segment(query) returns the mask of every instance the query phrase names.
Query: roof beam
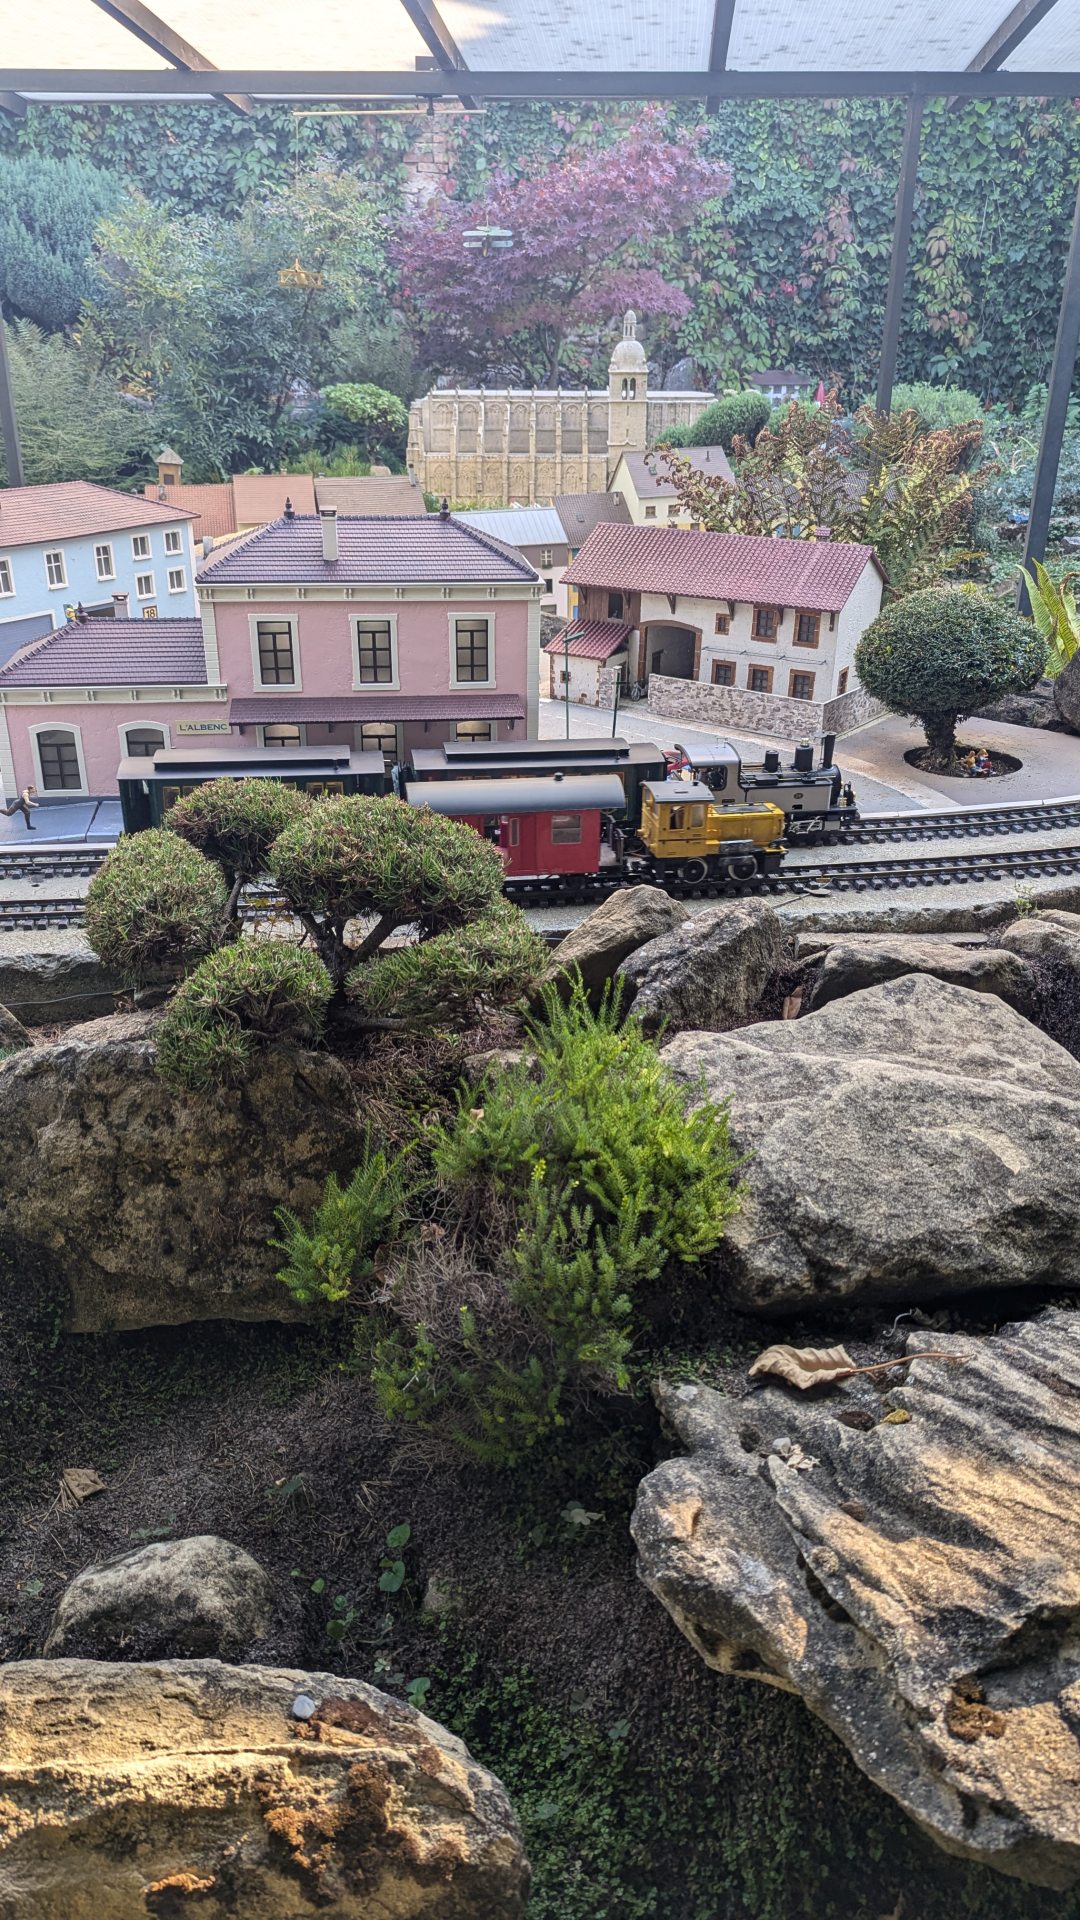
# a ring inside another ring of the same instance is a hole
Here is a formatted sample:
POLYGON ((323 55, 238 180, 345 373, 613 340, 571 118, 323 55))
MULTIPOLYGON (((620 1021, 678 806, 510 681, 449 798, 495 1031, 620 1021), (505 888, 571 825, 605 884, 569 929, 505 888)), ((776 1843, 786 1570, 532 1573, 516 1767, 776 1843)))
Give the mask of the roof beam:
MULTIPOLYGON (((1038 453, 1025 543, 1024 566, 1030 571, 1034 561, 1044 559, 1080 336, 1080 187, 1078 189, 1062 292, 1054 351, 1048 381, 1047 398, 1038 453)), ((1027 582, 1022 577, 1017 599, 1020 612, 1030 611, 1027 582)))
MULTIPOLYGON (((467 71, 467 65, 434 0, 400 0, 404 10, 421 36, 440 69, 447 73, 467 71)), ((469 109, 475 107, 475 100, 469 95, 461 94, 462 104, 469 109)))
POLYGON ((967 72, 980 73, 999 69, 1055 4, 1057 0, 1018 0, 968 64, 967 72))
MULTIPOLYGON (((735 5, 735 0, 715 0, 710 46, 709 65, 709 75, 726 72, 735 5)), ((706 112, 713 115, 721 104, 718 98, 709 97, 706 101, 706 112)))
MULTIPOLYGON (((217 71, 212 62, 194 48, 139 0, 92 0, 100 9, 176 68, 183 71, 212 73, 217 71)), ((254 103, 244 90, 229 91, 221 94, 238 111, 247 114, 253 111, 254 103)))
POLYGON ((8 91, 0 91, 0 111, 14 118, 22 118, 26 116, 27 110, 27 104, 18 94, 8 91))
POLYGON ((244 94, 270 101, 351 102, 376 98, 415 99, 418 92, 448 98, 587 100, 675 100, 701 98, 706 90, 717 97, 737 99, 911 97, 1075 97, 1080 95, 1080 70, 1050 72, 870 70, 724 72, 710 78, 702 71, 647 72, 459 71, 425 75, 402 71, 265 71, 246 69, 144 72, 104 69, 0 68, 0 89, 58 100, 110 100, 199 99, 224 94, 244 94))

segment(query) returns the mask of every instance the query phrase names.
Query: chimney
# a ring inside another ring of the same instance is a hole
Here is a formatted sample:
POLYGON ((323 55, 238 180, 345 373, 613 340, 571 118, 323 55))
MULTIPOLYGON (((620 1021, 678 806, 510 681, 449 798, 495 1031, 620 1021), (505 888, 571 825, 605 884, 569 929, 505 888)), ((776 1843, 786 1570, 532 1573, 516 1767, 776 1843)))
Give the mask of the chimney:
POLYGON ((449 505, 448 498, 444 496, 441 503, 439 513, 439 517, 442 522, 447 522, 450 517, 449 505))
POLYGON ((127 619, 129 609, 129 594, 125 591, 112 593, 114 613, 114 619, 127 619))
POLYGON ((286 521, 290 521, 295 517, 293 505, 290 497, 287 495, 284 505, 283 517, 286 521))
POLYGON ((337 561, 338 555, 337 508, 333 506, 319 508, 322 539, 322 550, 324 561, 328 563, 337 561))
POLYGON ((76 610, 76 621, 80 624, 85 624, 89 617, 81 600, 77 605, 76 610))

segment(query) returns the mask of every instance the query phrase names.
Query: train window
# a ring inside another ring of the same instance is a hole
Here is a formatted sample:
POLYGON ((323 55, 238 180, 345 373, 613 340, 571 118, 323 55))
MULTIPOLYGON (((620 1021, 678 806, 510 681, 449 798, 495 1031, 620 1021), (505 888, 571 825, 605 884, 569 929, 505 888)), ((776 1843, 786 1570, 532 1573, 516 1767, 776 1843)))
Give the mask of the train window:
POLYGON ((779 609, 775 606, 759 605, 754 608, 753 627, 753 638, 760 640, 775 641, 779 625, 779 609))
POLYGON ((303 745, 300 727, 296 725, 279 724, 263 727, 262 732, 263 746, 270 748, 296 748, 303 745))
POLYGON ((55 728, 41 730, 36 736, 42 788, 46 791, 71 790, 82 791, 83 785, 75 733, 68 729, 55 728))
POLYGON ((256 625, 259 677, 263 685, 279 684, 292 685, 296 683, 295 661, 292 625, 288 619, 280 620, 257 620, 256 625))
POLYGON ((705 808, 704 803, 693 803, 689 809, 689 825, 694 828, 702 828, 705 823, 705 808))
POLYGON ((580 813, 554 813, 551 819, 551 842, 555 845, 563 845, 580 844, 582 837, 582 821, 580 813))
POLYGON ((812 673, 792 671, 789 677, 789 686, 788 691, 789 697, 793 699, 809 701, 814 698, 815 675, 812 673))
POLYGON ((339 780, 311 780, 304 783, 304 791, 311 797, 316 798, 325 797, 329 795, 344 795, 344 783, 339 780))
POLYGON ((818 648, 821 614, 812 612, 801 612, 796 615, 794 638, 794 644, 802 647, 818 648))
POLYGON ((125 743, 128 756, 152 758, 155 753, 165 748, 165 738, 163 730, 159 727, 130 727, 125 730, 125 743))
POLYGON ((734 662, 722 661, 713 661, 711 671, 711 678, 712 684, 720 686, 735 686, 736 668, 734 662))
POLYGON ((520 821, 518 817, 511 817, 505 821, 505 835, 502 843, 509 848, 517 848, 520 843, 520 821))
POLYGON ((674 806, 670 808, 668 819, 668 830, 675 831, 681 830, 684 823, 683 818, 684 808, 680 806, 674 806))
POLYGON ((392 683, 395 677, 394 672, 392 631, 390 621, 365 621, 357 622, 358 678, 361 684, 392 683))
POLYGON ((845 668, 840 671, 837 681, 837 697, 846 693, 848 680, 849 669, 845 668))

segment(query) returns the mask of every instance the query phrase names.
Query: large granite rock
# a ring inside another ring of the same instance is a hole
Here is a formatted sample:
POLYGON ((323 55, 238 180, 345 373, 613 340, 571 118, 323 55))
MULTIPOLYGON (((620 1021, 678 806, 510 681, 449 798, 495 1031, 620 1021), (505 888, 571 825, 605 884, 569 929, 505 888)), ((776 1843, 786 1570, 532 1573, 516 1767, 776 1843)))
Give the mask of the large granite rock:
POLYGON ((1053 682, 1054 700, 1060 718, 1071 732, 1080 732, 1080 653, 1076 653, 1053 682))
POLYGON ((30 1035, 22 1023, 6 1008, 0 1005, 0 1056, 31 1047, 33 1043, 30 1035))
POLYGON ((265 1634, 271 1617, 273 1594, 269 1577, 247 1551, 214 1535, 198 1535, 170 1541, 158 1541, 116 1555, 83 1569, 64 1589, 43 1648, 47 1655, 67 1651, 100 1658, 134 1651, 143 1658, 175 1653, 188 1656, 243 1653, 265 1634))
MULTIPOLYGON (((936 890, 939 898, 917 899, 868 892, 825 899, 810 896, 778 899, 776 911, 786 930, 796 936, 816 932, 832 935, 847 931, 896 934, 975 933, 989 934, 1014 921, 1017 914, 1017 888, 1015 884, 994 889, 988 883, 976 889, 936 890)), ((1047 876, 1025 883, 1038 910, 1080 910, 1080 882, 1047 876)))
POLYGON ((1030 969, 1018 953, 990 947, 962 948, 943 939, 894 936, 856 936, 830 945, 810 999, 814 1009, 847 995, 911 973, 923 973, 973 991, 994 994, 1029 1019, 1036 1009, 1036 983, 1030 969))
POLYGON ((673 1027, 699 1027, 722 1030, 748 1018, 758 1004, 770 978, 785 957, 785 935, 775 911, 764 902, 749 900, 719 904, 692 917, 686 924, 640 947, 624 961, 617 972, 628 988, 624 1002, 651 1032, 665 1023, 673 1027))
POLYGON ((1018 919, 1003 930, 999 940, 1002 948, 1021 957, 1051 962, 1080 975, 1080 914, 1051 910, 1018 919))
POLYGON ((130 988, 120 975, 104 966, 82 933, 60 929, 34 933, 35 951, 25 951, 27 934, 0 934, 0 1003, 14 1012, 25 1026, 48 1025, 112 1013, 118 996, 130 988))
POLYGON ((69 1328, 74 1331, 129 1329, 204 1319, 289 1319, 298 1311, 274 1275, 282 1260, 270 1245, 276 1207, 284 1204, 304 1213, 319 1201, 329 1172, 350 1172, 361 1154, 362 1134, 347 1072, 329 1055, 273 1051, 257 1056, 241 1086, 213 1098, 177 1097, 159 1079, 151 1040, 108 1041, 101 1045, 61 1042, 0 1061, 0 1215, 6 1235, 52 1256, 70 1291, 69 1328))
POLYGON ((717 1098, 732 1095, 731 1128, 735 1148, 746 1160, 747 1198, 727 1227, 728 1285, 736 1305, 772 1314, 808 1310, 841 1298, 927 1302, 947 1294, 1003 1286, 1080 1284, 1080 1063, 991 994, 977 994, 924 975, 909 975, 835 1002, 797 1021, 761 1023, 727 1034, 685 1032, 661 1050, 673 1072, 717 1098))
POLYGON ((677 927, 690 917, 685 906, 656 887, 642 885, 615 892, 572 930, 554 950, 541 982, 552 982, 564 989, 578 971, 591 999, 597 1003, 604 986, 628 956, 640 947, 677 927))
POLYGON ((1075 1491, 1080 1468, 1080 1315, 1058 1312, 991 1338, 911 1336, 908 1351, 931 1344, 962 1357, 963 1365, 921 1360, 884 1399, 865 1379, 809 1398, 775 1383, 741 1401, 689 1385, 660 1388, 661 1408, 691 1457, 668 1460, 642 1482, 633 1523, 642 1576, 710 1667, 796 1691, 842 1740, 860 1767, 948 1850, 1044 1886, 1066 1888, 1080 1879, 1080 1513, 1075 1491))
POLYGON ((137 1665, 52 1660, 8 1664, 0 1676, 0 1913, 30 1920, 175 1920, 190 1914, 206 1920, 288 1920, 327 1912, 344 1920, 522 1920, 529 1872, 506 1793, 457 1740, 433 1721, 358 1681, 317 1674, 200 1661, 137 1665))
POLYGON ((976 711, 971 718, 984 718, 1014 725, 1053 730, 1063 730, 1065 725, 1058 710, 1054 695, 1054 682, 1044 679, 1027 692, 1007 694, 997 701, 976 711))

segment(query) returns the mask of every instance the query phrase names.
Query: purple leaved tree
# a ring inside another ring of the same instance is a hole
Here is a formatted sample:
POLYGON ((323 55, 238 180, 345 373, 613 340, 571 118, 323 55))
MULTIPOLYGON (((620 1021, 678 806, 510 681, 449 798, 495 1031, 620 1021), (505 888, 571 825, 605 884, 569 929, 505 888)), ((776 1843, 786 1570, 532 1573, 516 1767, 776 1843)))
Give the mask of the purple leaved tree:
POLYGON ((572 345, 587 329, 608 324, 629 306, 646 315, 678 320, 690 309, 687 294, 664 271, 673 236, 689 227, 709 201, 728 192, 729 167, 702 152, 707 128, 670 129, 661 110, 647 110, 621 139, 602 149, 572 149, 531 177, 496 180, 483 198, 466 203, 442 199, 428 203, 416 216, 398 252, 403 292, 416 324, 425 359, 445 372, 484 376, 493 367, 529 384, 556 384, 571 358, 580 372, 583 354, 572 345), (513 247, 487 255, 464 248, 463 234, 484 225, 512 231, 513 247))

